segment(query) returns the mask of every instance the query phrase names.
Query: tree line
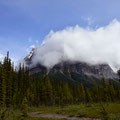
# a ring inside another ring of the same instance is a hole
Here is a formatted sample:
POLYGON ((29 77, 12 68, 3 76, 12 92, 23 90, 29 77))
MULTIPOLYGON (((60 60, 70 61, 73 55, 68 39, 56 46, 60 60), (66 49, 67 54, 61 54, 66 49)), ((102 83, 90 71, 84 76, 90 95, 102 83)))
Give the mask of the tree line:
POLYGON ((26 101, 27 105, 30 106, 35 106, 48 105, 46 106, 55 105, 64 105, 73 104, 88 103, 97 102, 95 103, 102 102, 119 102, 120 98, 120 86, 111 81, 107 82, 104 78, 101 78, 101 82, 102 84, 101 86, 95 83, 94 84, 93 86, 89 88, 85 86, 82 84, 69 83, 64 81, 56 80, 50 80, 49 76, 45 74, 41 76, 37 75, 30 76, 29 73, 29 69, 23 65, 20 64, 18 70, 15 70, 14 66, 11 61, 9 57, 9 53, 8 52, 3 62, 0 62, 0 107, 12 107, 10 106, 19 107, 24 102, 22 101, 26 101))

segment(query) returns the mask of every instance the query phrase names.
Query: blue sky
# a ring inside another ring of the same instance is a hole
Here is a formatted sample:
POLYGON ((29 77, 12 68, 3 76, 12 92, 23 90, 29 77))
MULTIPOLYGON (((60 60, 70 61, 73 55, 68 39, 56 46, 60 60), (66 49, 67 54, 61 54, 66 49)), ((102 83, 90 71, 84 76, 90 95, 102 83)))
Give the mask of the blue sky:
POLYGON ((30 50, 32 45, 36 46, 40 45, 46 35, 52 30, 54 31, 61 30, 69 26, 73 26, 78 25, 84 27, 89 27, 94 29, 97 27, 104 26, 108 24, 114 19, 120 20, 120 0, 0 0, 0 57, 2 53, 4 56, 9 49, 11 57, 15 60, 17 60, 26 55, 29 50, 30 50))

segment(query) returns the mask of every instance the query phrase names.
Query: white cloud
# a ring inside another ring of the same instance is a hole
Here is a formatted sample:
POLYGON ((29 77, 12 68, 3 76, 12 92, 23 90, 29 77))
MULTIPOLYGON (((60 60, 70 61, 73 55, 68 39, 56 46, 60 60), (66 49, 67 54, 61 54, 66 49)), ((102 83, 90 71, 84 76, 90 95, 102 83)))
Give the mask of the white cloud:
POLYGON ((94 22, 94 21, 93 17, 81 17, 82 20, 86 21, 88 26, 91 26, 94 22))
POLYGON ((38 44, 40 42, 38 40, 34 40, 30 37, 29 36, 28 41, 31 45, 33 43, 34 44, 38 44))
POLYGON ((71 61, 75 62, 76 61, 85 62, 91 64, 99 64, 106 63, 113 67, 115 71, 117 65, 118 68, 120 65, 120 22, 116 20, 113 20, 110 24, 104 27, 97 28, 96 30, 86 29, 79 26, 72 27, 68 27, 65 29, 60 31, 54 32, 53 31, 49 33, 46 37, 43 42, 45 44, 43 44, 36 49, 34 59, 33 57, 33 62, 34 64, 39 63, 49 68, 53 67, 56 64, 62 61, 71 61))
POLYGON ((26 52, 29 53, 33 47, 34 49, 35 47, 34 43, 33 45, 30 45, 27 49, 26 47, 26 52))
POLYGON ((35 48, 35 45, 31 45, 30 48, 35 48))
POLYGON ((1 52, 0 55, 0 60, 2 60, 4 56, 1 52))
POLYGON ((93 24, 94 22, 94 20, 90 17, 87 18, 88 24, 89 26, 93 24))

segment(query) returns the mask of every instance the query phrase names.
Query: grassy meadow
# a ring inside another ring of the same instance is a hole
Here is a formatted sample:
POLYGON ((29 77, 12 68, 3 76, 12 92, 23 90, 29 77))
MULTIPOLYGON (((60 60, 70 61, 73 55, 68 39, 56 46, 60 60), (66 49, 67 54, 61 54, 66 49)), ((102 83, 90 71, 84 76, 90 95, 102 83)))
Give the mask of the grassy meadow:
MULTIPOLYGON (((38 114, 56 114, 65 115, 70 117, 75 116, 80 117, 80 119, 85 118, 97 118, 105 120, 119 120, 120 118, 120 104, 114 103, 110 103, 102 104, 104 103, 100 103, 96 104, 87 104, 71 105, 61 107, 55 106, 50 107, 42 106, 38 108, 33 107, 32 109, 32 107, 27 109, 27 114, 28 115, 24 116, 22 111, 18 109, 8 109, 5 114, 3 120, 58 120, 56 119, 55 119, 39 117, 32 116, 31 113, 36 112, 38 112, 38 114)), ((1 109, 1 113, 0 116, 2 116, 2 111, 3 113, 4 109, 1 109)), ((65 119, 58 119, 61 120, 67 120, 65 119)))

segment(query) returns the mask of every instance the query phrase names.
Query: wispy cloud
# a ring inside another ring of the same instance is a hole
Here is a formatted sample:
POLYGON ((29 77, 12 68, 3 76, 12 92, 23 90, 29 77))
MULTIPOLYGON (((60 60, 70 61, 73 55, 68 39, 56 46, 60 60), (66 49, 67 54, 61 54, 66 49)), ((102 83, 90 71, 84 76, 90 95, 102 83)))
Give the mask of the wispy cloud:
POLYGON ((4 55, 1 53, 0 54, 0 60, 3 60, 4 55))
POLYGON ((88 23, 86 24, 89 26, 90 26, 95 22, 94 18, 90 16, 91 17, 81 17, 82 20, 88 23))
POLYGON ((39 63, 49 68, 53 67, 54 65, 62 61, 71 61, 75 62, 76 61, 85 62, 91 64, 101 64, 105 63, 110 65, 115 70, 117 65, 118 68, 120 65, 120 22, 116 20, 113 20, 110 24, 104 27, 101 27, 94 30, 88 29, 90 30, 81 27, 79 26, 72 27, 68 27, 65 29, 60 31, 54 32, 50 32, 46 37, 41 46, 36 49, 35 55, 33 59, 33 62, 34 64, 39 63))
POLYGON ((35 48, 35 45, 31 45, 30 48, 35 48))
POLYGON ((28 47, 26 49, 27 54, 32 50, 30 49, 37 47, 33 44, 28 47))

